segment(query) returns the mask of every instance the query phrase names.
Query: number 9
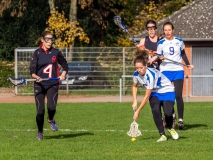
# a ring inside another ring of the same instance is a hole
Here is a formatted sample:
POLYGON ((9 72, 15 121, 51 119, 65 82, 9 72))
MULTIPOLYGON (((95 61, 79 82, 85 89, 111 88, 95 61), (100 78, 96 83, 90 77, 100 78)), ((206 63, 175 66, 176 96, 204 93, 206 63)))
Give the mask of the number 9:
POLYGON ((170 53, 170 55, 174 55, 174 47, 170 47, 169 49, 170 53))

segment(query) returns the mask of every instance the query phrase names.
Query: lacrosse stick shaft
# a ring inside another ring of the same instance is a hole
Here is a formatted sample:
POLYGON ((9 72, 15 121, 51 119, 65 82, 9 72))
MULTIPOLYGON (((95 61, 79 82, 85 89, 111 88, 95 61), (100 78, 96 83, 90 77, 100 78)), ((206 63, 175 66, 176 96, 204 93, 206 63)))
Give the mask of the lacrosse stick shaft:
MULTIPOLYGON (((18 78, 14 78, 10 76, 9 78, 8 76, 8 79, 12 84, 16 86, 24 84, 26 81, 36 81, 36 79, 32 79, 18 78)), ((41 79, 45 81, 46 80, 61 80, 58 78, 45 78, 41 79)))
MULTIPOLYGON (((50 80, 61 80, 58 78, 42 78, 43 81, 50 80)), ((26 81, 36 81, 36 79, 26 79, 26 81)))
MULTIPOLYGON (((175 61, 171 59, 165 57, 165 59, 175 63, 178 64, 188 67, 188 65, 175 61)), ((155 53, 154 54, 154 55, 159 56, 164 56, 156 53, 155 53)))

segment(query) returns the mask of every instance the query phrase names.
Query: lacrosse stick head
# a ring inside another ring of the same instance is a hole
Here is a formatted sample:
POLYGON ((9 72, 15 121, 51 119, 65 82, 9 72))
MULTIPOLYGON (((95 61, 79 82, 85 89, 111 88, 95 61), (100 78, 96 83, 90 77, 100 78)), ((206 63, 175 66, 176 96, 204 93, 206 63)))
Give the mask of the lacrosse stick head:
POLYGON ((128 32, 127 28, 125 26, 122 22, 122 20, 120 16, 114 16, 114 18, 113 19, 115 24, 125 32, 128 32))
POLYGON ((17 79, 10 76, 9 75, 8 80, 15 86, 21 85, 26 82, 26 79, 22 78, 17 78, 17 79))
POLYGON ((127 135, 134 138, 142 135, 141 131, 138 129, 138 123, 137 125, 136 121, 132 121, 134 122, 132 124, 131 122, 130 129, 127 133, 127 135))

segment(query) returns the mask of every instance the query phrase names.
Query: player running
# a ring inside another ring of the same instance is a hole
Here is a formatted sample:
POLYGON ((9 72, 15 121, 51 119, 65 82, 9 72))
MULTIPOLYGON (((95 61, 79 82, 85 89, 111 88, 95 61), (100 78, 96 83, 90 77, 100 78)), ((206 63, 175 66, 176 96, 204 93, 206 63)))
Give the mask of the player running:
POLYGON ((181 38, 175 37, 173 36, 174 28, 173 24, 171 22, 167 22, 163 24, 164 35, 165 33, 165 38, 164 38, 158 42, 157 53, 162 55, 161 59, 163 60, 161 64, 160 65, 160 70, 170 81, 174 83, 175 89, 176 98, 178 114, 178 125, 179 129, 183 129, 184 127, 183 115, 184 111, 184 105, 182 95, 183 86, 184 78, 184 73, 183 66, 179 64, 173 62, 166 59, 165 58, 171 59, 180 63, 182 63, 182 58, 187 66, 189 67, 187 68, 192 69, 195 67, 192 65, 190 65, 184 49, 185 47, 183 40, 181 38))
MULTIPOLYGON (((163 37, 157 36, 157 25, 155 21, 153 20, 148 20, 146 23, 146 27, 148 35, 144 38, 141 39, 139 45, 137 46, 141 49, 147 49, 151 51, 156 52, 157 50, 157 44, 160 39, 163 37)), ((160 58, 159 60, 158 58, 157 61, 155 61, 156 57, 153 57, 149 55, 148 57, 149 57, 148 63, 148 67, 153 68, 155 68, 159 70, 159 66, 161 62, 160 58)), ((176 115, 174 111, 173 112, 173 123, 172 127, 175 128, 176 122, 176 115)), ((163 117, 163 122, 164 126, 166 126, 165 119, 165 117, 163 117)))
POLYGON ((37 138, 39 140, 43 139, 43 127, 44 123, 45 103, 45 94, 47 98, 47 103, 48 117, 47 119, 51 127, 52 131, 57 131, 58 127, 54 119, 54 116, 56 112, 56 108, 58 97, 58 81, 42 81, 42 78, 60 78, 60 80, 64 80, 65 76, 68 71, 68 66, 67 62, 61 52, 57 49, 52 47, 53 42, 54 42, 53 36, 50 31, 46 31, 42 32, 41 36, 36 43, 41 46, 34 52, 34 53, 31 59, 30 64, 30 75, 37 80, 34 83, 34 93, 37 111, 36 117, 36 121, 38 129, 38 133, 37 138), (60 76, 59 73, 59 68, 58 63, 62 66, 63 70, 60 76))
POLYGON ((142 56, 146 54, 144 54, 145 50, 137 50, 136 55, 138 55, 134 60, 134 64, 136 68, 136 71, 134 72, 132 90, 133 99, 133 103, 132 106, 134 111, 136 109, 133 119, 137 119, 142 108, 144 107, 148 100, 149 100, 152 111, 154 121, 157 128, 161 137, 156 141, 159 142, 167 141, 167 139, 162 122, 161 105, 162 105, 164 111, 165 119, 167 124, 167 128, 170 133, 175 140, 179 138, 179 136, 177 132, 172 128, 173 118, 172 113, 174 106, 175 96, 174 87, 166 76, 165 76, 158 70, 154 68, 148 68, 147 65, 147 61, 146 56, 142 56), (139 83, 146 88, 145 96, 144 97, 141 103, 137 109, 137 84, 139 83))

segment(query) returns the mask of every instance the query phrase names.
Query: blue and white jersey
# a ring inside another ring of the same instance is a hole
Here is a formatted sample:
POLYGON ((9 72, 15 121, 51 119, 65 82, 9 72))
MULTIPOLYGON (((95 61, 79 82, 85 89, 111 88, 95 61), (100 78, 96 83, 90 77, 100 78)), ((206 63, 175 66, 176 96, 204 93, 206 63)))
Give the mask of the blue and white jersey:
POLYGON ((133 77, 133 82, 137 84, 139 82, 143 86, 148 89, 152 89, 152 92, 159 93, 175 92, 174 91, 174 87, 169 79, 158 70, 154 68, 147 68, 146 70, 146 74, 143 76, 138 73, 138 71, 135 71, 133 77))
MULTIPOLYGON (((166 58, 176 61, 180 63, 182 63, 182 57, 181 52, 185 47, 184 43, 182 39, 175 36, 173 40, 168 40, 165 38, 164 38, 158 42, 157 53, 162 55, 166 58)), ((173 62, 165 59, 165 61, 164 59, 160 65, 160 71, 178 71, 183 70, 183 66, 179 64, 176 64, 173 62)))

